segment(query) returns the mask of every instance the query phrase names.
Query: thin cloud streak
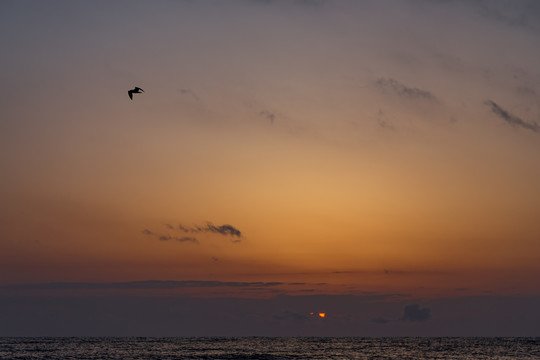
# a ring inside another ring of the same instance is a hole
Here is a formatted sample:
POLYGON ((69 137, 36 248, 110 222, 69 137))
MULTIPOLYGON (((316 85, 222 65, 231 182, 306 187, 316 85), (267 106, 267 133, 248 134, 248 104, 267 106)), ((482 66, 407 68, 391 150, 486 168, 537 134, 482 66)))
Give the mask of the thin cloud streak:
MULTIPOLYGON (((227 224, 217 226, 210 222, 208 222, 203 226, 196 225, 192 227, 187 227, 179 224, 177 228, 170 224, 163 224, 167 229, 180 232, 193 234, 202 233, 212 233, 233 238, 231 242, 236 243, 241 242, 242 232, 234 226, 227 224)), ((168 241, 173 240, 184 243, 185 242, 189 242, 199 244, 199 242, 197 238, 190 236, 176 236, 168 234, 159 234, 149 229, 145 229, 141 231, 144 235, 157 237, 161 241, 168 241)))
POLYGON ((507 111, 499 106, 498 104, 491 100, 488 100, 484 103, 490 107, 493 113, 494 113, 502 119, 509 124, 514 127, 521 127, 525 129, 530 130, 534 132, 540 132, 540 126, 535 122, 528 122, 516 116, 511 114, 507 111))
POLYGON ((432 93, 426 90, 421 89, 417 88, 409 87, 398 81, 392 78, 378 78, 376 81, 376 85, 384 92, 391 92, 402 97, 412 99, 419 99, 431 101, 435 101, 438 99, 432 93))
POLYGON ((208 222, 203 226, 196 225, 192 227, 187 227, 180 224, 178 227, 179 230, 188 233, 203 233, 207 232, 214 233, 226 236, 236 237, 237 238, 241 238, 242 234, 240 230, 230 224, 226 224, 217 226, 210 222, 208 222))
POLYGON ((239 288, 246 287, 273 287, 288 284, 281 282, 235 282, 213 281, 170 281, 151 280, 147 281, 120 282, 102 283, 78 282, 60 282, 37 284, 19 284, 2 286, 0 289, 9 290, 78 290, 87 289, 91 290, 114 289, 118 290, 123 289, 163 289, 186 288, 204 288, 227 287, 239 288))

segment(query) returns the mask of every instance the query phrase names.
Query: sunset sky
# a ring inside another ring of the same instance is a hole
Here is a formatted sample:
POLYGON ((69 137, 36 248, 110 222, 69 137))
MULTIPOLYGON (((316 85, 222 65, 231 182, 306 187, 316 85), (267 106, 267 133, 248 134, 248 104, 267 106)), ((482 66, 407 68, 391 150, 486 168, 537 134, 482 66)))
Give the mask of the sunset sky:
POLYGON ((473 335, 540 336, 540 2, 533 0, 450 0, 356 1, 348 0, 22 1, 0 0, 0 335, 360 335, 473 335), (129 99, 127 91, 137 86, 145 90, 129 99))

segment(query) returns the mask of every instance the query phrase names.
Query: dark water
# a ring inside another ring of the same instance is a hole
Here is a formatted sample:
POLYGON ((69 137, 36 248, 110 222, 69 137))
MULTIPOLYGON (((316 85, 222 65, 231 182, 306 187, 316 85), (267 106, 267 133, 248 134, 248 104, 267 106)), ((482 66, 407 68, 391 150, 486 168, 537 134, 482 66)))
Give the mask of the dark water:
POLYGON ((0 359, 120 359, 124 360, 135 359, 398 359, 402 360, 413 359, 540 359, 540 338, 256 338, 244 338, 0 338, 0 359))

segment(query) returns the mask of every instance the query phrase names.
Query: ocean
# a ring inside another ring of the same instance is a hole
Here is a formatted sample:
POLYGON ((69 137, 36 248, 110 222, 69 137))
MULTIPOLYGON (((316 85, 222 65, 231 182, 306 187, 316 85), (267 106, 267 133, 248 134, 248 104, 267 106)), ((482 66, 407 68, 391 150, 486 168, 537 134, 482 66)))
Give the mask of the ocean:
POLYGON ((74 338, 0 338, 0 359, 12 360, 25 359, 52 359, 56 360, 69 359, 81 360, 86 359, 116 359, 120 360, 151 359, 372 359, 398 359, 402 360, 443 359, 498 359, 540 359, 540 338, 268 338, 262 337, 218 338, 74 338))

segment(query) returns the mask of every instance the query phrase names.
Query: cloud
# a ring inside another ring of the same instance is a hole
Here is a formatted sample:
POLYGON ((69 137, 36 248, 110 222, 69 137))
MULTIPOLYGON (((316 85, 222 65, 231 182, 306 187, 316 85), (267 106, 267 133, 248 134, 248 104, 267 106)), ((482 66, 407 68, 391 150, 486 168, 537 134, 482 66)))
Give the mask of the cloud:
POLYGON ((227 236, 227 235, 235 237, 241 237, 242 235, 240 231, 231 225, 227 224, 219 226, 215 226, 211 223, 208 223, 206 229, 207 231, 227 236))
POLYGON ((392 78, 378 78, 376 81, 376 85, 384 92, 391 92, 405 98, 414 99, 419 99, 423 100, 436 101, 437 99, 431 92, 417 88, 409 87, 396 80, 392 78))
MULTIPOLYGON (((233 238, 232 242, 236 243, 241 242, 242 234, 240 230, 230 224, 226 224, 217 226, 210 222, 208 222, 203 226, 195 225, 192 227, 187 227, 179 224, 177 228, 170 224, 164 224, 165 227, 170 230, 174 230, 188 234, 205 233, 213 233, 233 238)), ((141 232, 146 235, 157 237, 160 241, 166 241, 173 240, 184 243, 185 242, 190 242, 199 244, 199 240, 197 238, 190 236, 178 236, 167 234, 159 234, 147 229, 145 229, 141 232)))
POLYGON ((415 322, 423 322, 429 320, 431 316, 429 308, 422 308, 417 304, 413 304, 405 306, 403 316, 400 320, 404 321, 415 322))
POLYGON ((388 120, 384 112, 380 109, 379 109, 376 117, 378 125, 382 128, 385 129, 394 130, 394 128, 393 124, 389 121, 388 120))
POLYGON ((174 237, 173 239, 180 242, 190 242, 197 243, 198 245, 199 241, 196 238, 192 237, 174 237))
POLYGON ((168 235, 158 235, 158 239, 161 241, 165 241, 174 240, 180 242, 190 242, 197 243, 198 245, 199 241, 196 238, 192 237, 181 237, 173 236, 166 234, 168 235))
POLYGON ((260 112, 259 115, 266 118, 267 119, 273 124, 276 116, 275 115, 275 114, 265 110, 264 110, 260 112))
POLYGON ((190 96, 196 101, 200 101, 200 99, 192 90, 188 89, 179 89, 178 91, 183 95, 190 96))
MULTIPOLYGON (((178 229, 183 232, 188 233, 203 233, 207 232, 219 234, 221 235, 234 237, 240 239, 242 235, 241 231, 232 225, 228 224, 221 225, 217 226, 210 222, 208 222, 202 226, 196 225, 192 227, 187 227, 182 225, 178 225, 178 229)), ((240 241, 236 240, 234 241, 240 241)))
POLYGON ((534 132, 540 132, 540 126, 535 122, 528 122, 518 117, 511 114, 507 111, 500 107, 498 104, 491 100, 486 100, 485 104, 491 107, 492 112, 497 115, 509 124, 514 127, 521 127, 530 130, 534 132))

